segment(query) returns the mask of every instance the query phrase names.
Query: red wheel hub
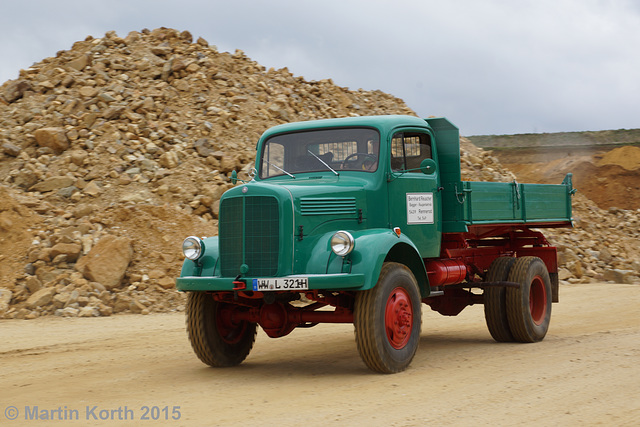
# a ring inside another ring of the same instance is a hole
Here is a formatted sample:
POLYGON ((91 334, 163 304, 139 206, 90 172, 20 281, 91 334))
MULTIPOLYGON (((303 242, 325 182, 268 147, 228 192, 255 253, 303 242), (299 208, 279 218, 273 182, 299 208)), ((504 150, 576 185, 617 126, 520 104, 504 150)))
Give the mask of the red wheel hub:
POLYGON ((241 341, 246 327, 246 322, 233 322, 232 318, 233 312, 233 307, 226 305, 222 305, 218 310, 216 314, 216 323, 218 331, 222 340, 228 344, 235 344, 241 341))
POLYGON ((400 287, 396 287, 390 294, 387 301, 385 311, 385 327, 388 340, 392 347, 396 349, 402 349, 407 343, 410 337, 413 326, 413 311, 410 298, 406 290, 400 287))
POLYGON ((543 279, 539 276, 535 276, 531 284, 529 299, 530 311, 533 322, 537 325, 541 325, 546 317, 547 307, 547 299, 548 297, 543 279))

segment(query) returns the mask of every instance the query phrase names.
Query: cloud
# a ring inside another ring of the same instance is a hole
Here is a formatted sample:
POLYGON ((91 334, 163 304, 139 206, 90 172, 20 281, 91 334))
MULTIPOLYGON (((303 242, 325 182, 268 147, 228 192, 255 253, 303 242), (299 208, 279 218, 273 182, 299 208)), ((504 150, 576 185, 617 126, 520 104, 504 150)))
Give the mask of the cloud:
POLYGON ((0 41, 0 80, 16 77, 18 70, 70 46, 89 34, 99 37, 111 29, 124 36, 130 31, 163 26, 190 31, 195 37, 202 36, 221 50, 242 49, 251 58, 268 67, 288 67, 291 72, 313 80, 332 78, 336 84, 354 89, 383 90, 403 99, 421 115, 444 115, 459 125, 463 134, 542 132, 640 127, 637 116, 640 106, 640 57, 636 53, 640 40, 640 8, 632 1, 605 2, 596 0, 482 1, 463 0, 437 1, 411 0, 381 1, 326 0, 321 2, 274 0, 267 2, 237 1, 100 1, 91 3, 64 0, 57 1, 11 2, 6 16, 29 17, 24 19, 11 19, 3 29, 5 35, 0 41))

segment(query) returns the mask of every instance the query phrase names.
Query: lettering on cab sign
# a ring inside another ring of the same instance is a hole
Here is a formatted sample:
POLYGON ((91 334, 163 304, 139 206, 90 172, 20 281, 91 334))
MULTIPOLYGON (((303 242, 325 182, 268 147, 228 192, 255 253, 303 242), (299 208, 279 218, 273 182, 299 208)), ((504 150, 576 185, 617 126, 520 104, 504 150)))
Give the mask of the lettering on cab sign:
POLYGON ((406 193, 407 207, 407 224, 434 224, 434 218, 433 193, 406 193))

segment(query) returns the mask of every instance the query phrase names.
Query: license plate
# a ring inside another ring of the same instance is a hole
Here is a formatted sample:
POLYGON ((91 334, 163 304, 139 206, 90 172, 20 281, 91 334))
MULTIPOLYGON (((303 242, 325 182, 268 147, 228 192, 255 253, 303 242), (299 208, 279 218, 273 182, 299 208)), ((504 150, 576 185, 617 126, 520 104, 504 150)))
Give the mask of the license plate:
POLYGON ((263 278, 253 279, 253 291, 289 291, 308 290, 308 277, 296 277, 294 278, 263 278))

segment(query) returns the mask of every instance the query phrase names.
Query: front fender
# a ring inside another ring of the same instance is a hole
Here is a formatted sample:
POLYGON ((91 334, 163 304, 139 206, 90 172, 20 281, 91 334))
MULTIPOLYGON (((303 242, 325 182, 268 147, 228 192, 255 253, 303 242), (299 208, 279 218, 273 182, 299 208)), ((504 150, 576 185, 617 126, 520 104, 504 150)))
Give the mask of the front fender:
POLYGON ((330 246, 330 240, 333 233, 328 233, 319 238, 315 243, 306 267, 307 272, 317 272, 321 271, 326 274, 337 274, 342 273, 361 274, 365 277, 364 284, 357 290, 365 290, 373 288, 376 284, 384 262, 392 261, 404 264, 413 272, 423 297, 428 296, 429 292, 428 280, 424 264, 414 243, 404 233, 399 236, 389 229, 370 229, 352 232, 355 242, 355 246, 352 252, 344 258, 334 254, 330 246))
POLYGON ((213 276, 220 275, 219 254, 219 247, 218 236, 203 238, 205 249, 204 255, 199 260, 193 261, 185 258, 183 264, 180 277, 193 276, 213 276))
POLYGON ((373 288, 376 284, 384 262, 389 261, 399 262, 407 266, 414 274, 423 297, 429 295, 429 285, 426 270, 423 262, 415 245, 408 236, 402 234, 398 236, 394 231, 386 229, 372 229, 354 233, 356 243, 353 251, 350 255, 352 264, 351 273, 361 273, 365 275, 365 283, 362 289, 364 290, 373 288))

